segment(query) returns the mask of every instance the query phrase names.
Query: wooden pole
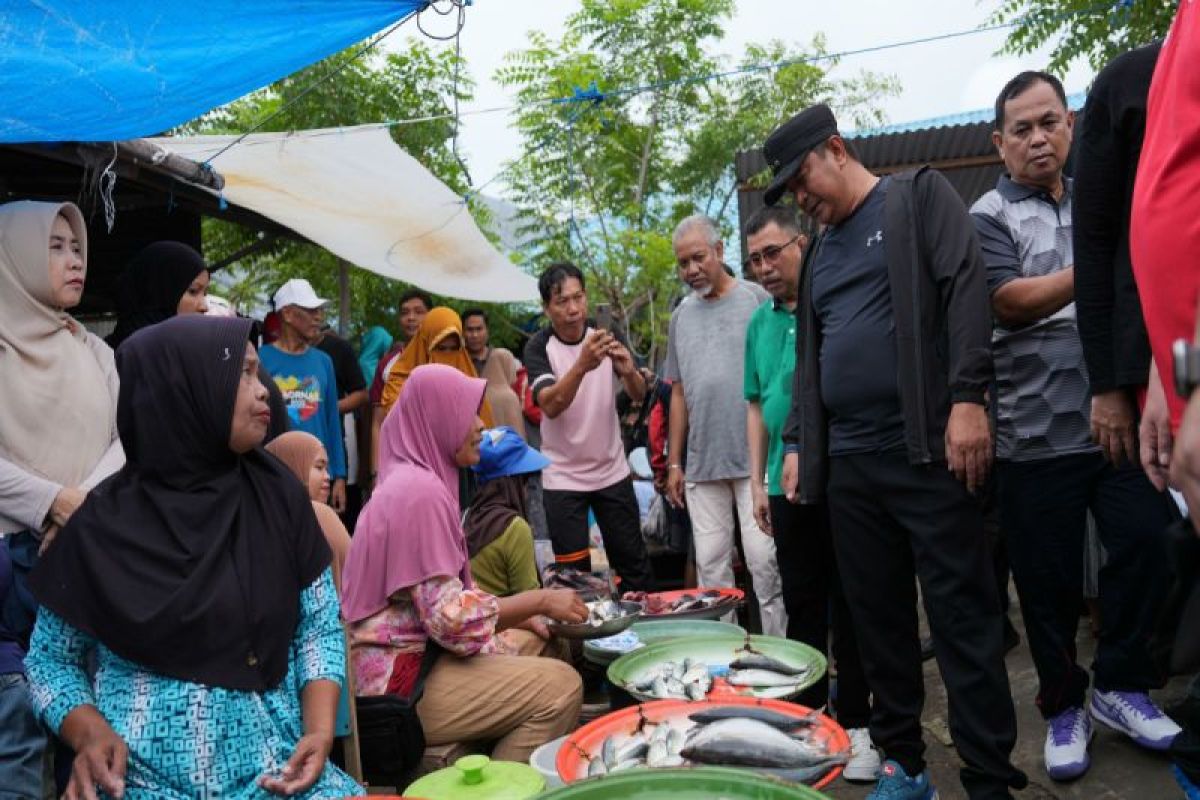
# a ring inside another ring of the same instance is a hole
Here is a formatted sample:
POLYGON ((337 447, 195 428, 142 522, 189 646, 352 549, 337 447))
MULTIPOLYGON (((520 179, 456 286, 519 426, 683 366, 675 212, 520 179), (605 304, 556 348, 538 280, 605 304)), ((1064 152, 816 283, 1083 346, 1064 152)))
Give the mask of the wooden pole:
POLYGON ((338 258, 339 270, 338 278, 339 286, 339 298, 338 331, 339 335, 345 338, 347 334, 350 311, 350 296, 349 265, 345 260, 338 258))

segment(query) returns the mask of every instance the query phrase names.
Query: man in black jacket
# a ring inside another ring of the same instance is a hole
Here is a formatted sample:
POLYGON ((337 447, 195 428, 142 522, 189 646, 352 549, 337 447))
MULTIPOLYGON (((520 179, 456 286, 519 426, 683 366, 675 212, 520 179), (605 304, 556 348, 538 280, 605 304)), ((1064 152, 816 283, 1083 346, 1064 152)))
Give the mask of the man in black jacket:
POLYGON ((1084 113, 1077 130, 1074 209, 1075 296, 1078 328, 1091 386, 1091 433, 1110 460, 1118 465, 1124 458, 1135 463, 1139 461, 1136 438, 1138 394, 1145 392, 1150 362, 1150 348, 1133 273, 1129 249, 1129 224, 1134 184, 1146 123, 1146 107, 1150 84, 1162 43, 1156 42, 1118 56, 1099 73, 1089 93, 1084 113))
POLYGON ((775 176, 765 198, 772 205, 785 191, 825 229, 806 254, 797 313, 797 358, 792 411, 785 432, 784 491, 794 503, 829 502, 835 550, 873 698, 871 737, 888 758, 872 799, 927 800, 935 795, 926 773, 920 718, 924 699, 914 573, 920 581, 936 654, 949 699, 951 733, 965 765, 960 777, 970 798, 1007 798, 1027 780, 1008 760, 1016 738, 1016 721, 1003 660, 1001 611, 984 538, 979 501, 970 494, 985 481, 992 451, 984 396, 992 376, 985 273, 971 222, 959 197, 939 173, 926 169, 879 178, 866 171, 837 131, 836 121, 826 105, 807 109, 773 132, 763 149, 775 176))

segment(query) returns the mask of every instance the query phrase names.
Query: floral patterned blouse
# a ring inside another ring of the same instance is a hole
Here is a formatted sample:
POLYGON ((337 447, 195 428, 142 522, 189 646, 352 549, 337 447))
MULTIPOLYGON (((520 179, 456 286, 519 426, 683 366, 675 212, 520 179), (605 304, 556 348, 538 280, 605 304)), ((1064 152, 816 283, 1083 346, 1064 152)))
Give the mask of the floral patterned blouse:
POLYGON ((432 638, 447 651, 458 656, 495 653, 508 654, 517 652, 496 630, 500 605, 495 597, 476 589, 466 589, 458 577, 435 576, 421 583, 396 593, 388 606, 370 617, 348 626, 356 684, 356 696, 377 696, 390 692, 406 695, 420 663, 427 639, 432 638))

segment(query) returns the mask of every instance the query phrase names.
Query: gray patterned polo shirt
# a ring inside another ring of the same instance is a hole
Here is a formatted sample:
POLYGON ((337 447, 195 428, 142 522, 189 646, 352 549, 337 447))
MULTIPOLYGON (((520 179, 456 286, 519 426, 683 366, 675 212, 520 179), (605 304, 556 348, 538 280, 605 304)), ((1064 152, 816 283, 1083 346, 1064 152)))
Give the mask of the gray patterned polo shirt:
MULTIPOLYGON (((1089 382, 1076 322, 1076 309, 1073 301, 1054 314, 1027 325, 1009 328, 994 322, 993 349, 996 383, 997 458, 1014 461, 1031 461, 1096 450, 1090 435, 1090 399, 1089 382)), ((1001 175, 996 188, 983 196, 971 207, 987 269, 989 294, 1016 278, 1045 276, 1073 265, 1072 224, 1072 182, 1066 178, 1063 198, 1057 202, 1043 190, 1020 185, 1001 175)))

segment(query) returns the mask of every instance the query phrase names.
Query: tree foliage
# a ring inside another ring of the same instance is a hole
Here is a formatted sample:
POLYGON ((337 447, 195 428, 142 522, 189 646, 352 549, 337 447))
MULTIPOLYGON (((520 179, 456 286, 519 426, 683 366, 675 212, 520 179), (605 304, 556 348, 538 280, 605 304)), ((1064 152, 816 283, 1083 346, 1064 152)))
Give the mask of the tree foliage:
MULTIPOLYGON (((285 131, 332 127, 451 113, 456 92, 460 103, 471 100, 473 84, 462 63, 456 80, 453 48, 433 48, 421 40, 409 40, 400 52, 354 57, 358 47, 340 53, 189 123, 180 134, 242 133, 267 120, 258 131, 285 131)), ((243 309, 264 306, 273 290, 290 277, 308 278, 320 296, 336 299, 339 293, 339 263, 335 256, 318 246, 279 238, 266 248, 236 262, 222 278, 221 292, 243 309)), ((452 151, 453 120, 445 119, 390 127, 393 140, 455 191, 466 193, 468 178, 452 151)), ((361 269, 350 268, 351 317, 347 329, 354 338, 374 324, 395 331, 396 300, 408 286, 361 269)), ((257 234, 238 225, 209 218, 204 221, 204 246, 211 259, 236 253, 255 241, 257 234)), ((515 341, 517 337, 502 308, 491 314, 499 339, 515 341)), ((487 233, 487 208, 473 205, 472 213, 487 233)), ((461 309, 465 303, 438 298, 439 302, 461 309)))
MULTIPOLYGON (((840 112, 844 122, 860 125, 883 121, 874 103, 897 88, 893 79, 865 73, 853 78, 834 78, 819 34, 804 50, 776 41, 748 47, 738 62, 719 54, 724 25, 733 13, 733 0, 582 0, 581 9, 569 17, 560 40, 532 30, 525 48, 509 53, 496 79, 513 90, 522 107, 515 119, 524 140, 523 155, 509 165, 505 179, 520 208, 529 245, 522 255, 536 267, 561 258, 576 261, 587 273, 593 302, 608 302, 629 324, 635 348, 652 359, 663 342, 672 298, 680 293, 670 239, 675 223, 692 212, 709 214, 731 231, 737 188, 732 164, 737 151, 759 146, 775 126, 810 103, 826 100, 840 112), (793 63, 712 80, 696 79, 739 66, 773 64, 787 60, 793 63), (586 95, 570 102, 538 103, 541 99, 569 97, 594 83, 602 98, 586 95)), ((737 262, 736 251, 727 254, 727 260, 737 262)))
POLYGON ((1034 0, 1005 0, 991 18, 990 23, 1015 23, 1005 42, 1004 51, 1016 54, 1027 54, 1053 42, 1049 66, 1050 71, 1062 74, 1075 59, 1082 57, 1097 71, 1117 55, 1165 36, 1169 29, 1179 0, 1034 0))

